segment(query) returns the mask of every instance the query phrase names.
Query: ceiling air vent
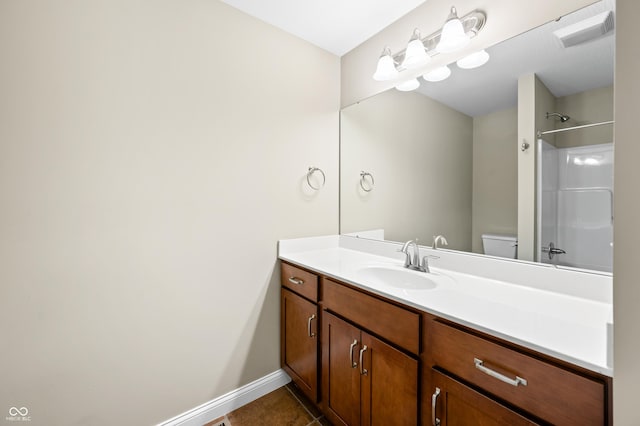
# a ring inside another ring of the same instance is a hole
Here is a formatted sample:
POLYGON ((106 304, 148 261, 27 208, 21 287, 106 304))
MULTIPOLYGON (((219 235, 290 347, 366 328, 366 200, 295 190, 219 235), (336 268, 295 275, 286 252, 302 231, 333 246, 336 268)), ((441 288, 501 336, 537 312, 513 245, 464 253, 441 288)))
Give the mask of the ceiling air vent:
POLYGON ((564 48, 580 44, 599 37, 611 31, 614 26, 613 11, 605 11, 594 16, 557 30, 553 32, 554 36, 558 39, 564 48))

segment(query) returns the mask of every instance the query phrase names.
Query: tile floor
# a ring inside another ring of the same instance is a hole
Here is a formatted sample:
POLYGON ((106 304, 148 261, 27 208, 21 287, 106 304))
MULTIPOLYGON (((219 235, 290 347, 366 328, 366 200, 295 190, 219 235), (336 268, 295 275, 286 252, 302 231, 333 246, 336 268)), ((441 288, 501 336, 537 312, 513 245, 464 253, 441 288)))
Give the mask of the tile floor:
POLYGON ((330 422, 325 418, 315 405, 304 396, 292 382, 230 413, 203 426, 214 426, 224 422, 224 426, 331 426, 330 422))

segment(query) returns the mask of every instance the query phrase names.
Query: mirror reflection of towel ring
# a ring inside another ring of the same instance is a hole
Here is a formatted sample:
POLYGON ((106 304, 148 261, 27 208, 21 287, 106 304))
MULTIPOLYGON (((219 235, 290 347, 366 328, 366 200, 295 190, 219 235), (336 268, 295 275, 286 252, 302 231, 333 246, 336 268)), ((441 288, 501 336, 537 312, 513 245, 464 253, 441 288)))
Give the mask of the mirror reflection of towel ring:
POLYGON ((314 190, 319 190, 325 185, 326 179, 324 172, 319 168, 318 167, 310 166, 307 173, 306 178, 308 185, 314 190), (320 172, 320 173, 322 177, 322 183, 318 186, 314 186, 311 182, 311 176, 316 172, 320 172))
POLYGON ((360 179, 360 185, 362 189, 366 192, 370 192, 373 189, 374 185, 374 179, 370 172, 361 171, 360 174, 361 178, 360 179), (370 183, 367 182, 367 176, 369 177, 370 183))

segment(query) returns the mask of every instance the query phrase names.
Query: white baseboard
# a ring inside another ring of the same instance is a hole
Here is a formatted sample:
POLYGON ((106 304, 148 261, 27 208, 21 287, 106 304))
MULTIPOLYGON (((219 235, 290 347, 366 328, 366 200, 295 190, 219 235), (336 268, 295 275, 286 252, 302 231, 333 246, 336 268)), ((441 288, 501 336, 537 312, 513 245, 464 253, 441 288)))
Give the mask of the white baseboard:
POLYGON ((159 424, 158 426, 199 426, 223 416, 234 410, 263 396, 275 390, 291 381, 290 377, 281 369, 280 369, 257 380, 194 408, 173 418, 159 424))

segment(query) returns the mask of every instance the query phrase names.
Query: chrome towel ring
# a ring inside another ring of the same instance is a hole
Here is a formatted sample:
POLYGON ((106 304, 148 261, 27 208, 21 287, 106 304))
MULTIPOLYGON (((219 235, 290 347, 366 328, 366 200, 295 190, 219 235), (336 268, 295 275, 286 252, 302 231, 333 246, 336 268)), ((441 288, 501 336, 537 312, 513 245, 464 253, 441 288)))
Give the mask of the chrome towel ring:
POLYGON ((366 192, 370 192, 373 189, 374 185, 374 179, 371 173, 363 171, 361 171, 360 174, 360 185, 362 189, 366 192), (366 178, 368 177, 369 179, 366 178))
POLYGON ((306 178, 308 185, 314 190, 318 190, 322 188, 325 184, 326 180, 325 174, 320 168, 312 166, 310 166, 307 173, 306 178), (318 172, 321 174, 322 178, 322 183, 318 186, 314 186, 311 181, 312 181, 311 177, 316 173, 314 172, 318 172))

